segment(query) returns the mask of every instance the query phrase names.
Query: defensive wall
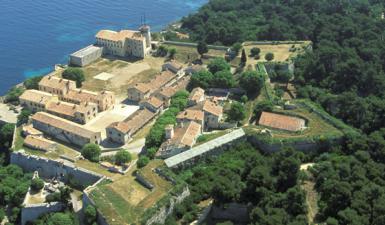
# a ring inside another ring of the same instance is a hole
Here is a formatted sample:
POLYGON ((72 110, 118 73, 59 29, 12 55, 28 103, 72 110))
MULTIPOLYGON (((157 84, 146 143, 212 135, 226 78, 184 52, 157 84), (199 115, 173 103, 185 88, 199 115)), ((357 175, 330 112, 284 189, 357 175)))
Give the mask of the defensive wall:
MULTIPOLYGON (((164 41, 161 43, 166 44, 174 45, 178 46, 193 47, 197 47, 198 44, 196 43, 186 42, 170 41, 164 41)), ((210 49, 219 50, 223 50, 225 51, 229 49, 229 47, 225 46, 209 45, 206 46, 210 49)))
POLYGON ((186 198, 190 195, 190 191, 188 187, 189 186, 185 186, 181 192, 176 194, 177 195, 172 195, 168 198, 166 199, 166 203, 159 207, 157 205, 153 207, 154 211, 149 215, 152 215, 148 218, 145 216, 143 221, 142 222, 143 225, 164 224, 165 224, 165 221, 169 215, 173 213, 174 210, 176 205, 181 203, 186 198))
POLYGON ((63 210, 65 206, 63 203, 57 202, 51 202, 51 203, 31 204, 24 206, 21 210, 21 225, 25 225, 28 221, 32 221, 36 220, 39 216, 44 214, 54 212, 58 212, 63 210))
POLYGON ((88 186, 96 182, 104 176, 82 168, 77 167, 73 164, 69 162, 62 160, 54 160, 38 156, 30 155, 21 150, 22 151, 12 152, 10 158, 10 163, 15 164, 22 168, 24 171, 31 172, 37 171, 41 177, 50 179, 55 177, 60 178, 67 182, 69 178, 73 179, 83 186, 88 186))

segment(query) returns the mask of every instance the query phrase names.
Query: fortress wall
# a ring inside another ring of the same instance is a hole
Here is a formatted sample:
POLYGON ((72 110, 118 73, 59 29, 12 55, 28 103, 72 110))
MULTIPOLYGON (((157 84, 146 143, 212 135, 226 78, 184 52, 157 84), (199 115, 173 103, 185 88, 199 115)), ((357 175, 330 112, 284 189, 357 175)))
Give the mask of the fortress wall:
POLYGON ((54 160, 42 157, 35 156, 33 155, 29 155, 22 151, 18 152, 12 152, 10 158, 10 162, 19 166, 25 171, 30 172, 38 171, 41 177, 50 179, 55 177, 66 178, 71 177, 83 186, 88 186, 94 183, 104 176, 82 168, 77 167, 73 164, 62 160, 54 160))
POLYGON ((57 202, 54 202, 50 203, 46 203, 29 205, 22 208, 21 213, 21 225, 25 224, 29 221, 33 221, 39 217, 41 215, 48 213, 61 211, 65 207, 63 203, 57 202))
POLYGON ((176 196, 171 197, 168 206, 164 206, 159 209, 151 218, 146 221, 145 225, 160 224, 164 224, 168 216, 173 213, 174 210, 176 205, 181 203, 186 198, 189 196, 190 196, 190 191, 188 187, 186 186, 181 193, 176 196))

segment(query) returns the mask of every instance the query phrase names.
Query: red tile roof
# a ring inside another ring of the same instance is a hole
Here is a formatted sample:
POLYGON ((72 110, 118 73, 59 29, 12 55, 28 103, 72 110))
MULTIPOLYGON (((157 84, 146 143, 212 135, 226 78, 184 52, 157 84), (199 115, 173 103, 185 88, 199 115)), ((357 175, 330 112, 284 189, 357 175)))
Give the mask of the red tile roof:
POLYGON ((277 129, 291 131, 298 131, 302 129, 305 125, 305 120, 303 119, 298 118, 274 113, 266 112, 262 112, 261 116, 259 120, 259 125, 265 126, 277 129))

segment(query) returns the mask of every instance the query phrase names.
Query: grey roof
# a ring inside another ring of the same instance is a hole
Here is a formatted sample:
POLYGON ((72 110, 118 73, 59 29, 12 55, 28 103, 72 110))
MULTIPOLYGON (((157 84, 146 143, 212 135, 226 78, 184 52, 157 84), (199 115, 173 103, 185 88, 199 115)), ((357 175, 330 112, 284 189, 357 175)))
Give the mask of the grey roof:
POLYGON ((246 134, 245 133, 242 128, 233 131, 227 134, 217 138, 208 142, 176 155, 165 160, 166 165, 169 167, 175 167, 181 163, 182 163, 189 160, 206 153, 216 148, 233 141, 242 137, 246 134))
POLYGON ((75 52, 70 55, 72 56, 79 57, 83 57, 99 50, 101 47, 96 46, 92 45, 90 45, 86 47, 75 52))

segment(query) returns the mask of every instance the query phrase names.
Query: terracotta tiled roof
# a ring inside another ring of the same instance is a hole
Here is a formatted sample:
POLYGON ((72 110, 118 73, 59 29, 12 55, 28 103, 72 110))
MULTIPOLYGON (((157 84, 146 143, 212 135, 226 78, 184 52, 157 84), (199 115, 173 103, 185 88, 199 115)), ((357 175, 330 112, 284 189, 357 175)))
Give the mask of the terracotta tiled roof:
POLYGON ((204 119, 204 112, 199 110, 189 109, 187 109, 181 112, 177 115, 177 119, 184 119, 192 121, 203 121, 204 119))
POLYGON ((262 112, 261 116, 259 120, 259 125, 261 125, 282 130, 295 131, 301 130, 304 126, 306 122, 302 119, 290 116, 267 112, 262 112))
POLYGON ((146 100, 147 103, 156 108, 160 108, 163 104, 163 101, 162 101, 157 98, 153 96, 146 100))
POLYGON ((22 128, 24 135, 34 135, 36 136, 44 134, 40 131, 34 128, 33 127, 31 124, 29 125, 24 125, 22 128))
POLYGON ((99 98, 99 93, 81 89, 72 89, 74 90, 69 90, 69 91, 64 97, 75 101, 84 102, 89 102, 89 101, 93 102, 99 98))
POLYGON ((145 108, 136 112, 134 115, 132 115, 124 121, 111 124, 112 125, 108 126, 114 128, 123 133, 129 133, 133 134, 135 133, 153 118, 154 118, 156 114, 152 112, 145 108))
POLYGON ((146 93, 150 90, 150 86, 148 84, 144 83, 138 83, 136 84, 130 88, 134 88, 136 89, 140 92, 142 93, 146 93))
POLYGON ((122 30, 118 32, 109 30, 101 30, 96 34, 96 38, 98 38, 112 41, 116 42, 117 41, 123 41, 127 38, 128 39, 144 39, 144 37, 138 31, 126 30, 122 30))
POLYGON ((215 103, 208 100, 206 100, 203 105, 203 109, 204 111, 214 115, 217 116, 219 116, 223 114, 223 107, 216 104, 215 103))
POLYGON ((24 141, 24 145, 25 145, 32 148, 44 150, 48 150, 54 146, 56 145, 56 143, 46 139, 42 137, 28 135, 25 139, 24 141))
POLYGON ((98 136, 99 132, 95 132, 87 129, 75 123, 61 118, 44 112, 38 112, 32 116, 32 120, 38 121, 44 124, 48 124, 50 126, 55 127, 68 132, 72 134, 75 134, 82 137, 90 139, 90 138, 94 136, 98 136))
POLYGON ((61 101, 56 101, 58 102, 51 102, 46 106, 46 110, 49 112, 51 112, 65 115, 69 116, 74 117, 77 112, 81 113, 85 113, 89 111, 90 111, 91 108, 97 106, 93 103, 82 103, 79 105, 74 104, 61 101))
POLYGON ((55 97, 55 96, 49 93, 36 90, 27 90, 18 98, 21 100, 23 100, 31 102, 40 104, 45 105, 55 97))
POLYGON ((192 121, 187 124, 186 125, 177 127, 174 132, 174 137, 166 142, 165 141, 165 145, 170 146, 180 147, 185 146, 192 147, 195 142, 195 140, 201 133, 201 125, 195 122, 192 121))
POLYGON ((150 87, 150 89, 154 91, 162 87, 168 83, 172 80, 176 78, 176 75, 169 71, 163 71, 152 80, 148 83, 150 87))
POLYGON ((57 89, 62 89, 71 84, 71 86, 76 86, 76 82, 74 81, 61 78, 48 75, 50 76, 44 76, 40 82, 39 81, 39 86, 43 86, 52 88, 57 89))
POLYGON ((205 94, 205 90, 201 88, 197 87, 199 88, 194 88, 191 92, 189 98, 189 100, 198 102, 199 100, 203 98, 205 94))

